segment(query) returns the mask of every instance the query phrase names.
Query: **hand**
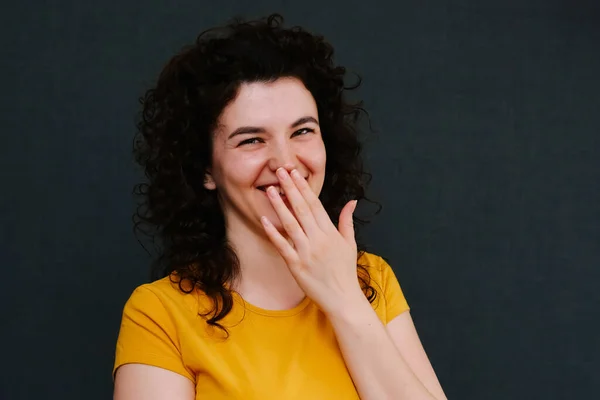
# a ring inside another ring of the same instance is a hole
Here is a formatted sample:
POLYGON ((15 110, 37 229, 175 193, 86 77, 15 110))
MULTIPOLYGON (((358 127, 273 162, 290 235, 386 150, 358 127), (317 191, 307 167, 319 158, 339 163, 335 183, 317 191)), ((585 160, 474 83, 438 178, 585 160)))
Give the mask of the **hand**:
POLYGON ((305 293, 327 314, 339 312, 349 302, 355 302, 361 298, 365 300, 358 280, 356 267, 357 259, 357 252, 352 215, 356 206, 356 200, 348 202, 341 211, 339 221, 339 230, 335 227, 317 196, 302 176, 295 169, 289 175, 284 168, 279 168, 277 174, 282 188, 293 210, 292 214, 277 191, 270 186, 267 190, 268 196, 281 221, 290 241, 279 232, 265 216, 260 219, 269 238, 284 259, 293 276, 305 293))

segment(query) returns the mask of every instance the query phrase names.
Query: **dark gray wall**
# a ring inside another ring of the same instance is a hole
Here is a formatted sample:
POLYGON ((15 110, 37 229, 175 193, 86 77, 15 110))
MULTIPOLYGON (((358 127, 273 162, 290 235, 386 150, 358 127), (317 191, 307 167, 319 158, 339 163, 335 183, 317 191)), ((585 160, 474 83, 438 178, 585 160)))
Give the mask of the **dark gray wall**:
POLYGON ((112 396, 111 368, 122 307, 134 287, 146 281, 149 260, 131 234, 131 188, 138 178, 129 155, 138 95, 156 75, 168 57, 204 29, 236 15, 261 16, 276 10, 283 13, 289 21, 325 34, 337 48, 338 60, 365 76, 361 92, 379 135, 368 145, 368 159, 374 176, 372 193, 385 207, 364 235, 373 250, 389 258, 403 286, 424 345, 450 399, 560 399, 589 398, 598 391, 599 334, 600 188, 600 11, 597 1, 517 0, 427 1, 324 1, 26 2, 6 4, 0 13, 2 153, 1 239, 2 366, 0 399, 103 399, 112 396))

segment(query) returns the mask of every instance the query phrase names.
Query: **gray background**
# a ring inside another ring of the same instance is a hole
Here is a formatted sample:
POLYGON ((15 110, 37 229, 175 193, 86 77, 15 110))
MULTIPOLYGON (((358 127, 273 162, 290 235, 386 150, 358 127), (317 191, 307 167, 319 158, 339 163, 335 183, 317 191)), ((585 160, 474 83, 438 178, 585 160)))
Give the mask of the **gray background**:
POLYGON ((137 100, 170 56, 202 30, 239 14, 254 18, 278 10, 290 22, 324 34, 336 47, 338 61, 364 76, 364 85, 358 95, 364 99, 378 134, 368 141, 367 158, 373 177, 371 195, 385 206, 364 235, 372 250, 390 259, 409 301, 420 335, 449 399, 560 399, 589 398, 600 389, 597 377, 600 351, 598 329, 600 242, 600 142, 600 3, 562 0, 354 1, 172 1, 117 1, 4 2, 0 14, 2 155, 1 244, 2 369, 0 399, 103 399, 112 397, 111 367, 122 308, 133 288, 147 280, 149 259, 131 233, 132 187, 139 177, 130 155, 137 100))

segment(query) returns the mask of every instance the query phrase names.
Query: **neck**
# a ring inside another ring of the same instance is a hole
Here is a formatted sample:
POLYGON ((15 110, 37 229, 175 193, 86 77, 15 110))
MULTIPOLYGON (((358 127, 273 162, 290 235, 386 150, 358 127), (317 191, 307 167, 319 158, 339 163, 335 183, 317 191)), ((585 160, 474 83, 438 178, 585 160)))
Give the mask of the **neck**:
POLYGON ((227 224, 227 237, 240 262, 240 275, 231 287, 252 303, 253 298, 262 298, 278 299, 304 295, 289 270, 285 261, 271 242, 260 224, 253 224, 248 221, 241 221, 233 217, 227 224))

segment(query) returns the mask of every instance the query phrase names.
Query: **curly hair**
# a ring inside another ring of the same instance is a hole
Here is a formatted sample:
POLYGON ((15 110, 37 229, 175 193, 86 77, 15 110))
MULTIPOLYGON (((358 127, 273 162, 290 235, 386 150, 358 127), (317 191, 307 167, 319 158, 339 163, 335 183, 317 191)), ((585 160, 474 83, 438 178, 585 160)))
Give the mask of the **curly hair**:
MULTIPOLYGON (((355 85, 345 87, 346 68, 333 63, 334 48, 321 36, 312 34, 300 27, 282 28, 282 15, 274 14, 254 21, 235 19, 224 26, 203 31, 193 44, 185 47, 166 64, 153 88, 149 89, 140 100, 142 107, 136 126, 133 150, 135 161, 143 167, 147 181, 135 185, 133 193, 141 199, 133 216, 135 233, 142 233, 151 238, 159 254, 153 263, 152 280, 168 276, 187 294, 198 288, 212 300, 214 308, 202 315, 208 324, 229 332, 219 323, 233 308, 232 290, 227 285, 239 275, 239 260, 227 240, 224 215, 215 192, 204 188, 205 173, 211 164, 213 134, 222 111, 235 97, 242 83, 259 82, 272 82, 282 77, 294 77, 302 81, 316 101, 327 159, 323 189, 319 197, 333 223, 337 225, 340 211, 351 199, 364 200, 380 206, 365 196, 365 188, 372 176, 363 169, 358 124, 361 114, 368 115, 360 102, 351 103, 345 99, 344 92, 358 88, 361 82, 360 75, 355 85)), ((372 288, 368 269, 357 262, 357 275, 364 294, 371 303, 377 296, 377 291, 372 288)), ((359 259, 365 250, 359 239, 358 228, 369 221, 354 216, 359 259)))

